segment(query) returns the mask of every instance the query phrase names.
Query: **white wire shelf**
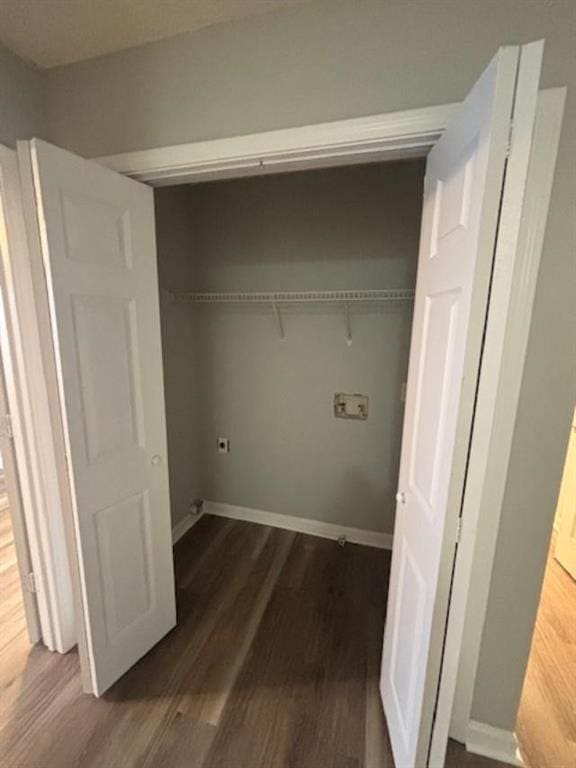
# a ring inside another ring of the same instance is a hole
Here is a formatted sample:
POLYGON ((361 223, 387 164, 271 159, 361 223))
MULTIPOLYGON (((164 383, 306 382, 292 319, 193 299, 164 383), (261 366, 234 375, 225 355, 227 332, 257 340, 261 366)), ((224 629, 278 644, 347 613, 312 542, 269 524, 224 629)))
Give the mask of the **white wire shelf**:
POLYGON ((351 305, 360 303, 365 304, 376 304, 382 302, 393 302, 412 301, 414 297, 414 289, 395 288, 396 289, 320 291, 278 292, 198 292, 170 291, 171 299, 179 303, 204 304, 267 305, 271 307, 274 313, 280 339, 285 340, 285 334, 281 311, 281 307, 287 305, 322 304, 342 305, 345 310, 346 324, 346 340, 348 345, 352 345, 351 305))
POLYGON ((282 292, 206 292, 208 293, 175 291, 170 292, 175 301, 187 303, 212 304, 218 303, 229 304, 267 304, 342 303, 394 301, 411 301, 414 297, 414 289, 399 289, 359 290, 282 292))

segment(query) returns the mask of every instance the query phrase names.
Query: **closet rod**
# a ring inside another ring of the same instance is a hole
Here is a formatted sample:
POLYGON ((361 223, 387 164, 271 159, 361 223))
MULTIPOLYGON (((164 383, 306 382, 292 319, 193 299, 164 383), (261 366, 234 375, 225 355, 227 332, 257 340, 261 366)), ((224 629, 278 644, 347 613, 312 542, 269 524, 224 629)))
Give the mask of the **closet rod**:
POLYGON ((414 289, 400 289, 360 290, 319 291, 285 292, 248 292, 244 293, 236 292, 232 293, 224 292, 195 292, 173 291, 171 295, 175 301, 187 303, 210 304, 292 304, 317 303, 340 303, 369 302, 400 301, 411 301, 414 297, 414 289))

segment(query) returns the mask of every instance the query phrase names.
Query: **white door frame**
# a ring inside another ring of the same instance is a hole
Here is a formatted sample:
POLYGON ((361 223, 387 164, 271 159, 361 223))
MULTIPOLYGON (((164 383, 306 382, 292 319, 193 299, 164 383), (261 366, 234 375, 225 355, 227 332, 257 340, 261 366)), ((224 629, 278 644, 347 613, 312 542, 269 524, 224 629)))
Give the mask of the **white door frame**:
MULTIPOLYGON (((464 502, 464 524, 455 569, 453 597, 447 626, 446 649, 453 649, 452 669, 443 669, 439 697, 439 707, 450 707, 451 715, 450 736, 478 750, 477 730, 485 725, 471 722, 473 696, 498 534, 526 354, 535 293, 545 234, 566 96, 566 87, 545 89, 539 92, 531 155, 526 157, 527 137, 513 137, 509 160, 509 168, 526 163, 526 184, 521 219, 515 218, 517 230, 513 232, 505 219, 504 198, 501 225, 502 237, 497 243, 496 262, 500 252, 511 259, 501 258, 501 269, 494 273, 491 306, 486 331, 485 350, 481 370, 475 421, 464 502), (443 689, 455 684, 454 692, 443 701, 443 689), (515 241, 516 253, 508 253, 515 241)), ((513 746, 514 734, 509 734, 509 743, 513 746)), ((514 747, 508 759, 515 761, 514 747)), ((504 761, 507 756, 501 752, 497 757, 504 761)))
MULTIPOLYGON (((466 742, 482 632, 486 611, 489 587, 519 395, 560 132, 566 88, 553 88, 540 91, 536 134, 539 139, 539 154, 530 169, 520 236, 520 247, 510 256, 509 271, 494 274, 492 290, 502 306, 492 314, 482 368, 483 377, 477 403, 477 413, 481 415, 482 433, 476 432, 472 446, 476 488, 482 488, 482 495, 466 496, 463 509, 464 527, 456 565, 461 575, 452 592, 455 613, 450 615, 451 642, 461 661, 456 685, 454 719, 449 735, 466 742), (458 625, 459 639, 453 633, 458 625), (493 428, 498 423, 497 437, 493 428)), ((94 158, 107 167, 157 187, 212 180, 421 156, 426 156, 460 105, 451 104, 209 141, 191 143, 94 158)), ((521 138, 511 134, 510 162, 525 150, 521 138)), ((441 688, 445 683, 444 676, 451 673, 443 670, 441 688)), ((453 706, 445 701, 440 706, 453 706)))
POLYGON ((58 424, 52 417, 55 390, 51 389, 46 364, 51 348, 47 314, 42 323, 42 310, 38 289, 43 276, 33 274, 23 214, 20 175, 15 151, 0 145, 0 182, 3 198, 0 208, 0 269, 7 328, 13 367, 14 384, 10 403, 23 509, 36 590, 42 642, 51 650, 65 653, 76 644, 74 609, 62 512, 67 496, 67 487, 61 483, 65 459, 57 439, 58 424))
POLYGON ((93 159, 106 167, 156 187, 227 178, 241 177, 342 165, 425 156, 440 136, 459 106, 458 104, 442 105, 254 134, 112 155, 93 159))
POLYGON ((31 644, 37 644, 42 638, 42 633, 34 584, 33 571, 27 527, 24 513, 15 445, 15 433, 13 424, 18 426, 15 431, 19 431, 20 417, 15 380, 11 357, 11 345, 3 298, 4 288, 0 273, 0 282, 2 282, 2 305, 0 309, 0 322, 2 326, 0 333, 0 445, 8 502, 8 512, 10 519, 18 571, 20 578, 20 585, 28 635, 31 644))

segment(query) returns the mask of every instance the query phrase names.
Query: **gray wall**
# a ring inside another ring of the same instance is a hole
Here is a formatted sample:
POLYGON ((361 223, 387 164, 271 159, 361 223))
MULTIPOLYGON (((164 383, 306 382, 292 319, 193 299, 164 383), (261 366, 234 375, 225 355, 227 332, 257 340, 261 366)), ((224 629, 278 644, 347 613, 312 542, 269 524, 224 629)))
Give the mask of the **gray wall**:
POLYGON ((156 221, 162 341, 170 479, 170 493, 173 526, 182 520, 189 511, 191 501, 201 496, 198 451, 196 368, 195 364, 197 337, 193 314, 188 306, 171 302, 164 292, 166 288, 190 286, 193 247, 196 230, 188 196, 182 193, 184 188, 168 188, 155 194, 156 221))
POLYGON ((44 135, 46 116, 42 75, 38 70, 24 62, 9 51, 0 45, 0 143, 13 147, 18 139, 25 139, 37 136, 44 135))
MULTIPOLYGON (((294 309, 284 313, 285 341, 279 339, 271 308, 193 307, 162 302, 168 429, 174 523, 179 521, 194 497, 355 527, 392 533, 403 415, 401 394, 407 371, 412 303, 386 305, 377 311, 353 313, 353 346, 346 345, 345 319, 341 309, 294 309), (333 418, 333 395, 337 391, 366 393, 370 398, 370 415, 365 423, 333 418), (231 438, 231 454, 217 454, 216 443, 219 436, 231 438)), ((415 161, 238 180, 156 191, 160 284, 165 288, 223 291, 326 290, 360 288, 414 287, 417 258, 424 163, 415 161)))
POLYGON ((512 728, 538 596, 534 585, 543 570, 574 398, 574 234, 576 131, 576 68, 574 36, 576 5, 572 0, 409 0, 318 0, 305 7, 219 27, 46 73, 52 140, 89 156, 459 100, 499 45, 546 37, 547 43, 542 85, 569 85, 568 101, 523 382, 482 653, 474 716, 504 728, 512 728))

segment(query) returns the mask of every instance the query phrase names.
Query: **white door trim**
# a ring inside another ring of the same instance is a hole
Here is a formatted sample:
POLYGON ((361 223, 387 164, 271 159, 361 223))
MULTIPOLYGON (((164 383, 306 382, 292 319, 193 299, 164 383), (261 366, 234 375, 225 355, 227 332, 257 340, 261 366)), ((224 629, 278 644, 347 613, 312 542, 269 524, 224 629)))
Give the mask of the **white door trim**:
POLYGON ((155 186, 165 186, 221 178, 241 177, 372 161, 376 160, 424 156, 437 140, 458 108, 458 104, 442 105, 254 134, 131 152, 96 158, 97 162, 111 169, 155 186))
POLYGON ((51 339, 41 338, 41 308, 39 304, 23 215, 20 176, 15 151, 0 145, 0 177, 5 198, 0 217, 1 266, 6 318, 12 355, 14 380, 14 396, 10 405, 14 418, 15 446, 24 514, 36 589, 42 642, 51 650, 65 653, 76 643, 74 614, 62 515, 63 497, 57 478, 59 451, 54 436, 54 425, 50 417, 50 393, 43 357, 51 347, 51 339))
MULTIPOLYGON (((513 297, 516 261, 522 258, 518 241, 535 125, 537 117, 538 84, 543 52, 542 42, 522 47, 513 115, 513 140, 511 144, 504 183, 493 271, 493 280, 481 372, 479 382, 473 434, 470 449, 468 475, 462 507, 462 529, 455 567, 440 687, 431 755, 432 765, 442 764, 450 723, 466 614, 468 610, 469 588, 472 576, 478 522, 487 513, 481 509, 482 491, 490 475, 493 452, 509 435, 502 434, 498 400, 501 375, 506 366, 505 345, 507 318, 513 297)), ((478 603, 476 598, 473 613, 477 615, 478 603)), ((496 458, 500 468, 502 456, 496 458)))
POLYGON ((8 513, 10 520, 20 582, 21 594, 29 640, 33 645, 41 641, 42 635, 38 605, 34 588, 35 583, 27 528, 24 512, 16 451, 16 442, 22 445, 21 423, 16 378, 11 358, 12 334, 9 330, 9 324, 5 309, 3 270, 0 269, 0 279, 3 298, 0 310, 0 322, 2 326, 0 333, 1 360, 0 367, 0 444, 8 505, 8 513))
MULTIPOLYGON (((484 427, 473 435, 470 466, 464 509, 462 537, 456 563, 452 608, 449 615, 446 643, 460 653, 455 692, 449 703, 452 713, 450 736, 465 743, 471 716, 473 695, 494 559, 528 340, 538 273, 542 252, 566 95, 566 87, 540 90, 532 150, 516 250, 507 269, 494 277, 493 294, 500 296, 498 313, 489 315, 486 339, 486 352, 483 363, 478 398, 477 423, 484 427)), ((510 159, 512 163, 516 149, 513 142, 510 159)), ((506 248, 510 243, 498 243, 498 247, 506 248)), ((517 150, 523 151, 520 141, 517 150)))

